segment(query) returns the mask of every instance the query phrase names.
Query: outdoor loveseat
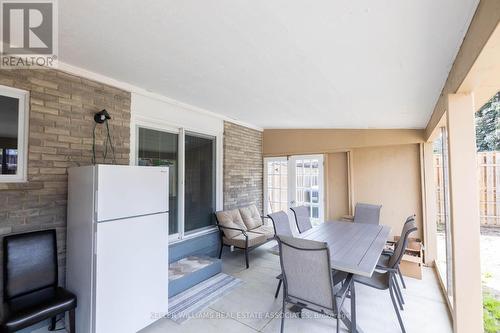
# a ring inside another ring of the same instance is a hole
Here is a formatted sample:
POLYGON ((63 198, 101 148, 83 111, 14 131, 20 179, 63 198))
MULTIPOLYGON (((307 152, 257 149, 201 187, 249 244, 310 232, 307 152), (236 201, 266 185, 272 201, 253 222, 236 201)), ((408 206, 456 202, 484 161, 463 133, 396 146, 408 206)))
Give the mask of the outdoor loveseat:
POLYGON ((271 222, 266 223, 267 218, 261 216, 259 211, 255 205, 251 205, 235 209, 216 212, 215 214, 219 230, 221 245, 219 254, 219 258, 221 258, 223 247, 225 246, 237 248, 244 250, 246 264, 246 268, 249 268, 248 252, 253 249, 274 239, 275 233, 271 222))

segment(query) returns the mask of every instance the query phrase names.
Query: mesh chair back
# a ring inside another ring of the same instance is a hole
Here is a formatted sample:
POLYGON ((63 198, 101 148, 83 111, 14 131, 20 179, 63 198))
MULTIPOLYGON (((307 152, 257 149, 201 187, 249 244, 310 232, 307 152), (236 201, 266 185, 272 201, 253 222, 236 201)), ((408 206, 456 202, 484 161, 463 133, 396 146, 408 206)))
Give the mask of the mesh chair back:
POLYGON ((291 229, 289 220, 288 216, 285 212, 281 211, 267 215, 272 220, 274 228, 275 234, 277 236, 284 236, 293 237, 293 234, 291 229))
POLYGON ((400 239, 397 243, 395 248, 394 253, 390 258, 388 266, 391 268, 395 268, 399 264, 401 260, 408 243, 409 235, 417 230, 418 230, 415 220, 411 219, 404 224, 400 239))
POLYGON ((14 297, 19 296, 48 287, 57 287, 58 279, 57 247, 56 242, 56 231, 54 229, 27 233, 11 235, 4 237, 3 242, 3 250, 4 300, 8 300, 14 297))
POLYGON ((330 309, 333 309, 334 305, 332 274, 329 251, 326 243, 303 239, 281 236, 277 237, 280 250, 280 259, 282 270, 285 295, 287 299, 305 303, 306 304, 315 305, 330 309))
POLYGON ((295 207, 291 208, 294 214, 296 223, 299 233, 302 233, 312 228, 312 226, 310 216, 310 207, 306 206, 297 206, 299 207, 295 207))
POLYGON ((357 203, 355 208, 354 223, 376 224, 377 225, 379 224, 380 212, 382 205, 376 205, 361 203, 357 203))
MULTIPOLYGON (((415 214, 412 215, 407 217, 406 222, 405 220, 405 224, 415 220, 416 216, 415 214)), ((401 240, 402 242, 401 236, 395 243, 397 247, 397 245, 401 240)))

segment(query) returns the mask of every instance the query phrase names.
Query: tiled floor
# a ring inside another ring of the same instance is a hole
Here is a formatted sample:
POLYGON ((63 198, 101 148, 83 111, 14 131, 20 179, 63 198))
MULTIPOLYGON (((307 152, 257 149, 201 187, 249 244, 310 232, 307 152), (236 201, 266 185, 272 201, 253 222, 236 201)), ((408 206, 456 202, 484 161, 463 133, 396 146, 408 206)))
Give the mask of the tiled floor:
MULTIPOLYGON (((250 269, 245 269, 242 252, 238 251, 232 252, 226 251, 223 255, 223 271, 244 281, 243 285, 213 304, 196 318, 190 319, 180 325, 168 319, 161 319, 145 329, 140 333, 191 333, 212 333, 279 332, 280 319, 272 316, 280 313, 281 295, 275 301, 274 294, 277 283, 275 277, 279 272, 279 258, 268 252, 267 248, 272 247, 274 243, 269 243, 264 247, 258 248, 250 254, 250 269)), ((408 332, 452 333, 449 316, 433 270, 425 268, 423 281, 406 278, 408 289, 404 290, 406 305, 402 315, 408 332)), ((357 284, 357 307, 358 323, 365 333, 383 333, 400 332, 399 327, 388 292, 376 290, 357 284)), ((312 332, 310 333, 335 332, 336 324, 335 319, 325 318, 292 318, 285 321, 285 331, 291 333, 312 332)), ((31 332, 46 333, 47 329, 43 328, 31 332)), ((343 325, 341 332, 348 332, 343 325)), ((306 313, 313 317, 314 313, 306 313)))
MULTIPOLYGON (((238 251, 232 253, 228 251, 223 254, 223 269, 225 273, 230 274, 243 280, 244 284, 230 294, 213 304, 197 318, 193 318, 179 325, 167 319, 159 320, 140 333, 189 332, 220 333, 243 332, 279 332, 280 320, 272 316, 279 313, 281 305, 281 293, 277 300, 273 299, 277 281, 275 277, 279 272, 279 258, 262 247, 252 252, 250 256, 250 269, 246 270, 242 253, 238 251)), ((440 332, 445 333, 452 332, 449 316, 433 270, 425 268, 423 281, 406 278, 408 289, 404 290, 406 305, 402 315, 408 332, 440 332)), ((357 304, 358 324, 366 333, 375 332, 387 333, 400 331, 388 292, 376 290, 357 284, 357 304)), ((286 319, 285 332, 335 332, 335 320, 328 318, 286 319)), ((342 325, 342 331, 347 332, 346 328, 342 325)), ((270 242, 267 247, 274 246, 270 242)))

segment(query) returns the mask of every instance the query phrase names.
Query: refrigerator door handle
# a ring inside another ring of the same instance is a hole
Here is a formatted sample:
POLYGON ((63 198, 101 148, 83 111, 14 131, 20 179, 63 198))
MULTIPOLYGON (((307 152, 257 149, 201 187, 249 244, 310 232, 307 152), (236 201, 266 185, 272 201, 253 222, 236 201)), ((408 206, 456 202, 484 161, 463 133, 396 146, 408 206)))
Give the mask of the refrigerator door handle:
POLYGON ((97 197, 98 199, 98 191, 96 188, 94 196, 94 208, 95 218, 97 222, 98 207, 97 202, 98 202, 97 197))

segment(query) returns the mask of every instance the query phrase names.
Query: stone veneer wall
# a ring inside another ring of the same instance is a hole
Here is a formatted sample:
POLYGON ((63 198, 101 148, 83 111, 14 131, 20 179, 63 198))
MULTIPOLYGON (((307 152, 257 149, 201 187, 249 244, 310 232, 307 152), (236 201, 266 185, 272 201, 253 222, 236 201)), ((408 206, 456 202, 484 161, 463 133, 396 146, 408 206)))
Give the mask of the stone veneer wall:
MULTIPOLYGON (((130 93, 96 82, 55 70, 44 69, 32 70, 17 70, 0 70, 0 84, 29 91, 30 95, 29 105, 28 178, 27 183, 0 183, 0 236, 14 233, 56 228, 57 232, 59 259, 60 282, 64 284, 67 192, 67 167, 92 164, 92 144, 93 114, 103 109, 107 110, 112 118, 109 124, 115 151, 117 164, 129 164, 130 120, 130 93)), ((102 147, 105 136, 104 125, 98 125, 96 136, 98 162, 102 162, 102 147)))
POLYGON ((224 184, 223 188, 224 202, 224 209, 231 209, 250 204, 255 204, 262 213, 263 205, 263 156, 262 147, 263 139, 262 132, 245 127, 229 122, 224 122, 224 184))

